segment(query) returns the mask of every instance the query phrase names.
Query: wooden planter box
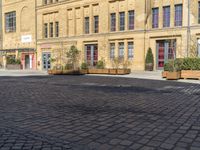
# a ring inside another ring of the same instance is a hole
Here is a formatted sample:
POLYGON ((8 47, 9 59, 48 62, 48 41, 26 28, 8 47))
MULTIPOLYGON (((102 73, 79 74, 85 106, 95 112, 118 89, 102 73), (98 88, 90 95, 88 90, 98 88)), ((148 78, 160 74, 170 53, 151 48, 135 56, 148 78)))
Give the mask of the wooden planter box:
POLYGON ((177 80, 181 78, 181 72, 179 71, 177 72, 167 72, 167 78, 166 76, 167 80, 177 80))
POLYGON ((182 70, 181 73, 181 78, 186 79, 200 79, 200 70, 182 70))
POLYGON ((162 78, 166 78, 167 76, 168 71, 163 71, 162 74, 162 78))
POLYGON ((82 72, 79 70, 63 70, 62 73, 64 75, 82 75, 82 72))
POLYGON ((6 69, 11 70, 21 70, 22 68, 23 67, 19 64, 7 64, 6 67, 6 69))
POLYGON ((109 74, 113 75, 117 75, 117 69, 109 69, 109 74))
POLYGON ((88 69, 88 74, 109 74, 109 69, 88 69))
POLYGON ((117 74, 120 75, 124 75, 132 73, 131 72, 131 70, 129 69, 117 69, 117 74))
POLYGON ((63 71, 61 70, 51 70, 51 74, 54 75, 62 75, 63 73, 63 71))
POLYGON ((86 69, 81 69, 80 72, 82 74, 88 74, 88 70, 86 69))
POLYGON ((49 75, 53 75, 53 74, 52 70, 49 70, 47 71, 49 75))

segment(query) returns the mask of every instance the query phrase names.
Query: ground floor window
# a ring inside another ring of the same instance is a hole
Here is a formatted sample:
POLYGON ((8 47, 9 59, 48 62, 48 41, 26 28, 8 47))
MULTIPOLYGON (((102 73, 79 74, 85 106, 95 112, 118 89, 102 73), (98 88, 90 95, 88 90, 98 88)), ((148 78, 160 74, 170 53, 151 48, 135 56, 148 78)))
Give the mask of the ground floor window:
POLYGON ((114 59, 115 55, 115 43, 110 43, 110 59, 114 59))
POLYGON ((124 42, 119 42, 119 58, 124 58, 124 42))
POLYGON ((134 43, 132 42, 128 42, 128 59, 132 59, 133 57, 134 43))

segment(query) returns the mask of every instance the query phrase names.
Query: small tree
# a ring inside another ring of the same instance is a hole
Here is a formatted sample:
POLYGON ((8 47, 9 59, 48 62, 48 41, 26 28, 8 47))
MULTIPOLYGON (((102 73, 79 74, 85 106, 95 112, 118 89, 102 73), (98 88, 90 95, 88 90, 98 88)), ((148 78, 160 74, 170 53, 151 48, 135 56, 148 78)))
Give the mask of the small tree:
POLYGON ((124 59, 119 57, 115 57, 112 61, 113 68, 115 69, 119 69, 120 67, 123 63, 123 61, 124 59))
POLYGON ((68 59, 68 63, 71 64, 72 64, 74 70, 76 70, 78 65, 79 56, 80 52, 76 47, 77 46, 72 45, 74 46, 71 46, 69 50, 66 54, 68 59))
POLYGON ((152 50, 153 49, 149 48, 146 56, 145 63, 145 70, 149 71, 153 71, 154 61, 153 52, 152 54, 152 50))

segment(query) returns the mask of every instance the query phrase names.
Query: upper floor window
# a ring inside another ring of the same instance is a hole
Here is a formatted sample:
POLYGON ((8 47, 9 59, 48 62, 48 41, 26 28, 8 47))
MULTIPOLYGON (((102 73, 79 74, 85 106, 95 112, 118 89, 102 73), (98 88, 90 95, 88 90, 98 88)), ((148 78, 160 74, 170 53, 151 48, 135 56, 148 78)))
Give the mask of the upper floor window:
POLYGON ((164 7, 163 8, 163 27, 170 27, 170 6, 166 6, 164 7))
POLYGON ((120 31, 124 31, 125 29, 125 12, 120 12, 119 15, 120 24, 119 25, 119 29, 120 31))
POLYGON ((159 22, 159 8, 153 8, 152 11, 152 28, 158 28, 159 22))
POLYGON ((59 22, 55 22, 55 37, 59 37, 59 22))
POLYGON ((134 15, 134 10, 130 11, 128 13, 129 16, 128 18, 129 26, 128 24, 129 28, 128 26, 129 30, 133 30, 134 28, 134 17, 135 13, 134 15))
POLYGON ((85 17, 85 34, 89 34, 89 17, 85 17))
POLYGON ((94 16, 94 33, 98 33, 99 31, 99 16, 94 16))
POLYGON ((45 5, 48 4, 48 0, 43 0, 43 4, 45 5))
POLYGON ((198 3, 198 22, 200 25, 200 0, 198 3))
POLYGON ((48 24, 46 22, 44 25, 44 38, 48 38, 48 24))
POLYGON ((116 31, 116 14, 114 13, 113 12, 110 16, 110 30, 112 31, 116 31))
POLYGON ((123 58, 124 56, 124 42, 119 42, 119 58, 123 58))
POLYGON ((49 25, 49 30, 50 34, 49 32, 50 37, 51 37, 55 36, 53 34, 53 30, 54 26, 53 28, 53 23, 52 21, 49 25))
POLYGON ((182 12, 183 14, 182 4, 178 4, 180 5, 175 5, 175 26, 182 26, 182 16, 183 18, 182 12))
POLYGON ((16 30, 16 12, 14 11, 15 12, 10 12, 5 14, 5 28, 6 32, 15 32, 16 30))

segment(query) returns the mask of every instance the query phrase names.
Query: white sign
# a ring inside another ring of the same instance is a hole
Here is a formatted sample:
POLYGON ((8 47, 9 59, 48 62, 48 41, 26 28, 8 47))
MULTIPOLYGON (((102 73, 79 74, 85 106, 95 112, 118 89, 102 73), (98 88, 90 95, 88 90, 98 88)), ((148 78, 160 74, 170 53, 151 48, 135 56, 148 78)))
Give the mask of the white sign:
POLYGON ((25 35, 21 36, 21 42, 24 43, 28 43, 32 42, 32 36, 30 35, 25 35))

